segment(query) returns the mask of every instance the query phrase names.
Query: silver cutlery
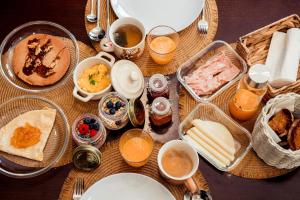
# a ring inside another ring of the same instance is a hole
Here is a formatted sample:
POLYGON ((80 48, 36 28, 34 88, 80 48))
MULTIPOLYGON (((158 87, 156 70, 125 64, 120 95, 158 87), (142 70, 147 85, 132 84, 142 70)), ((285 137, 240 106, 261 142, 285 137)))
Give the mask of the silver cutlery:
POLYGON ((212 198, 209 192, 200 189, 200 191, 199 189, 196 193, 192 194, 190 192, 186 192, 184 195, 184 200, 212 200, 212 198))
POLYGON ((78 177, 80 178, 77 178, 75 184, 74 183, 73 194, 73 200, 80 200, 80 199, 82 196, 84 192, 84 179, 82 177, 78 177))
POLYGON ((202 17, 200 21, 198 23, 198 29, 201 34, 206 34, 208 33, 208 29, 209 27, 208 23, 205 19, 205 0, 204 0, 204 4, 202 12, 202 17))
POLYGON ((109 38, 110 21, 110 0, 107 0, 106 3, 106 15, 107 13, 106 18, 106 33, 104 37, 101 41, 100 44, 101 49, 106 52, 113 52, 113 48, 112 43, 109 38))
POLYGON ((87 21, 93 23, 97 21, 97 17, 94 12, 94 4, 95 4, 94 0, 91 0, 90 7, 90 12, 87 16, 86 19, 87 17, 87 21))
POLYGON ((100 41, 104 36, 105 35, 105 31, 101 28, 100 23, 101 18, 100 20, 101 7, 100 2, 101 4, 101 0, 97 0, 97 23, 96 27, 92 29, 89 33, 89 38, 93 41, 100 41))

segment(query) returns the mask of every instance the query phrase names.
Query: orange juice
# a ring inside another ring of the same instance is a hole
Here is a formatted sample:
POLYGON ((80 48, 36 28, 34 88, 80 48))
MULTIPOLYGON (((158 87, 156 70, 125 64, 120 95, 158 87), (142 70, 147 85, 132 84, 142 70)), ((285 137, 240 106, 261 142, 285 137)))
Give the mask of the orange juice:
POLYGON ((121 154, 125 161, 130 165, 134 167, 140 167, 146 164, 152 152, 153 146, 153 141, 150 135, 142 130, 140 129, 132 129, 123 134, 120 140, 119 146, 121 154))
POLYGON ((153 51, 150 51, 150 54, 153 60, 158 64, 166 64, 170 62, 173 59, 176 47, 176 43, 170 38, 166 36, 160 36, 153 39, 150 44, 150 49, 153 51))

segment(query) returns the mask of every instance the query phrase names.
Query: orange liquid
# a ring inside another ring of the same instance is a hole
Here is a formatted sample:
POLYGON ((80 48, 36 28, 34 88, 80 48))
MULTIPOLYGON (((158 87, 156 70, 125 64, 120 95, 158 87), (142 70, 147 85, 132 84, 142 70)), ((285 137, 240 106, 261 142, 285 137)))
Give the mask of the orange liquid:
POLYGON ((174 55, 174 51, 176 48, 176 44, 171 38, 164 36, 160 36, 153 39, 150 44, 150 49, 153 51, 150 51, 150 54, 153 60, 158 64, 166 64, 170 62, 173 59, 174 55))

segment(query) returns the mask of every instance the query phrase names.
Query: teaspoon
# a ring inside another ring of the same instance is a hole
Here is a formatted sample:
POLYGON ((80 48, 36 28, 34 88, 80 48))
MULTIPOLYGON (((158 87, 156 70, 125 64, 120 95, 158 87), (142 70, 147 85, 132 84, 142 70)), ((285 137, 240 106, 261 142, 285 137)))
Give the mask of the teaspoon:
POLYGON ((90 31, 89 34, 89 38, 94 41, 99 41, 104 37, 105 33, 105 32, 100 26, 100 18, 101 8, 100 4, 101 0, 97 0, 97 26, 90 31))
POLYGON ((106 25, 106 33, 103 39, 101 40, 100 45, 101 49, 106 52, 113 52, 113 46, 108 34, 109 34, 110 24, 110 0, 107 0, 106 2, 107 4, 106 9, 107 17, 106 15, 107 20, 106 23, 107 27, 106 25))
POLYGON ((94 13, 94 0, 91 0, 90 10, 90 14, 88 14, 86 18, 88 19, 86 20, 92 23, 96 22, 97 21, 97 17, 94 13))

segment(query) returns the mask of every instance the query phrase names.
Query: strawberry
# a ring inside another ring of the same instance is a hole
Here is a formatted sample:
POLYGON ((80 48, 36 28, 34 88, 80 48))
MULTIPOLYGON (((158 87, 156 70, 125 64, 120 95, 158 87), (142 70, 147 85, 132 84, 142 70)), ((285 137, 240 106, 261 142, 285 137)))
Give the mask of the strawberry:
POLYGON ((97 133, 98 132, 94 129, 93 128, 90 132, 90 137, 94 137, 97 133))
POLYGON ((83 135, 86 135, 89 131, 89 126, 86 124, 81 124, 79 127, 79 133, 83 135))

